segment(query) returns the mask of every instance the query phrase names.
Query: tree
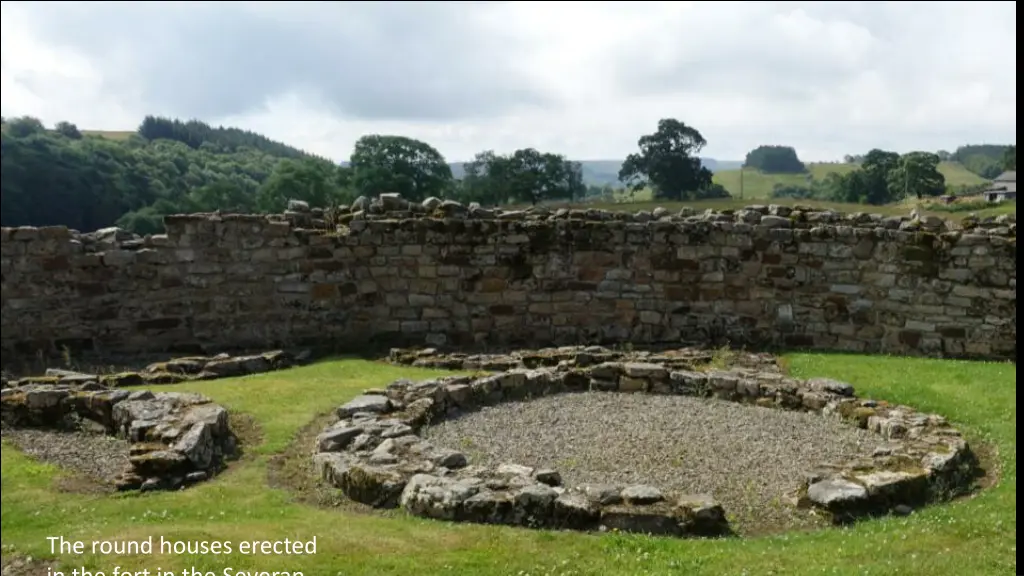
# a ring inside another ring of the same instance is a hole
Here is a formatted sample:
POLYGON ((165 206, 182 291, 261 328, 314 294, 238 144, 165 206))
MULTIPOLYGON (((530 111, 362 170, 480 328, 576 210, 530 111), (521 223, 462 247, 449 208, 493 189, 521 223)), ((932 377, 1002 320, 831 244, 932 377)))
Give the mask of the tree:
POLYGON ((352 180, 355 190, 360 194, 369 196, 389 192, 397 192, 406 200, 418 201, 430 196, 444 196, 453 189, 453 179, 451 169, 440 152, 425 142, 402 136, 378 135, 367 135, 357 141, 351 158, 352 180))
POLYGON ((968 170, 986 179, 992 179, 999 175, 1004 169, 1008 145, 986 145, 967 145, 957 148, 953 155, 953 159, 960 163, 968 170))
POLYGON ((901 157, 896 167, 892 168, 888 175, 888 184, 891 199, 900 199, 913 195, 917 198, 929 197, 942 195, 946 189, 944 175, 937 170, 940 160, 937 154, 926 152, 910 152, 901 157))
POLYGON ((761 145, 748 153, 743 166, 753 168, 768 174, 784 174, 803 173, 807 171, 806 166, 800 161, 794 148, 787 146, 769 145, 761 145))
POLYGON ((344 188, 347 171, 330 162, 271 141, 259 135, 228 128, 208 129, 200 146, 193 148, 178 140, 165 138, 114 140, 98 137, 74 139, 56 131, 46 131, 37 119, 18 119, 3 130, 0 182, 0 221, 5 226, 35 226, 62 225, 84 231, 117 225, 138 233, 155 233, 163 230, 163 215, 186 212, 220 210, 249 212, 256 209, 257 191, 268 180, 283 157, 314 160, 339 188, 344 188))
POLYGON ((891 172, 900 165, 901 158, 898 153, 877 149, 872 149, 865 156, 860 168, 863 174, 854 177, 847 181, 848 184, 858 184, 864 187, 859 199, 860 202, 877 205, 890 203, 894 198, 892 189, 889 185, 891 172))
POLYGON ((1015 161, 1015 143, 1014 145, 1008 146, 1005 151, 1003 157, 1003 170, 1016 170, 1015 161))
POLYGON ((465 202, 476 202, 486 205, 496 205, 505 203, 509 201, 508 181, 505 175, 507 171, 507 158, 496 154, 493 150, 488 150, 477 153, 472 161, 468 162, 464 165, 465 173, 460 183, 458 194, 459 199, 465 202))
POLYGON ((12 136, 21 138, 36 134, 45 132, 45 127, 39 119, 27 116, 6 120, 6 133, 12 136))
MULTIPOLYGON (((279 162, 270 176, 258 190, 256 204, 262 211, 274 213, 283 211, 290 199, 303 200, 315 207, 325 207, 342 202, 351 202, 355 196, 343 187, 339 179, 345 172, 337 171, 332 164, 313 159, 296 160, 292 159, 284 159, 279 162)), ((237 201, 238 195, 231 198, 220 199, 221 205, 237 201)))
POLYGON ((550 153, 542 153, 532 148, 516 150, 508 160, 504 176, 507 182, 507 187, 512 198, 518 201, 527 201, 534 205, 543 200, 571 200, 586 193, 582 178, 582 171, 579 163, 567 161, 563 156, 550 153))
POLYGON ((192 205, 195 211, 204 212, 211 212, 219 210, 231 213, 248 213, 254 211, 255 204, 253 196, 245 191, 243 187, 226 178, 209 183, 194 190, 188 197, 188 204, 192 205))
POLYGON ((638 141, 639 153, 628 155, 620 170, 618 179, 629 186, 634 192, 648 186, 652 186, 656 199, 681 200, 693 197, 699 191, 712 185, 712 173, 701 165, 700 159, 696 156, 707 143, 699 131, 676 119, 661 119, 655 133, 643 136, 638 141))
POLYGON ((498 155, 491 151, 480 152, 464 166, 465 172, 460 188, 460 198, 465 201, 474 201, 486 204, 500 204, 512 201, 535 204, 547 200, 574 200, 586 195, 586 187, 583 182, 583 173, 580 163, 567 160, 564 156, 552 153, 543 153, 531 148, 517 150, 509 156, 498 155))
POLYGON ((196 120, 184 122, 180 120, 151 116, 146 116, 136 132, 145 140, 171 140, 180 142, 194 149, 204 148, 211 152, 237 152, 247 148, 259 150, 277 157, 290 158, 308 158, 316 156, 253 132, 234 128, 218 127, 214 128, 203 122, 196 120))
POLYGON ((66 137, 73 139, 81 139, 82 135, 76 125, 72 123, 64 121, 60 121, 55 126, 54 131, 66 137))

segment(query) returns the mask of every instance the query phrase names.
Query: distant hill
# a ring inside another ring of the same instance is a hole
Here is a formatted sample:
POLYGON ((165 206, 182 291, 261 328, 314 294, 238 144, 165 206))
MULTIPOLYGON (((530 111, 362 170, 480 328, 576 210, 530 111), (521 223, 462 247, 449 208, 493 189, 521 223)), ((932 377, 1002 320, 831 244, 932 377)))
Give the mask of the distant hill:
MULTIPOLYGON (((609 185, 616 186, 620 185, 618 179, 618 172, 624 160, 581 160, 580 162, 583 172, 584 183, 589 186, 602 186, 609 185)), ((713 172, 724 170, 738 169, 742 165, 742 161, 728 161, 709 158, 701 158, 703 165, 713 172)), ((461 179, 465 173, 464 166, 465 162, 455 162, 450 164, 455 179, 461 179)))

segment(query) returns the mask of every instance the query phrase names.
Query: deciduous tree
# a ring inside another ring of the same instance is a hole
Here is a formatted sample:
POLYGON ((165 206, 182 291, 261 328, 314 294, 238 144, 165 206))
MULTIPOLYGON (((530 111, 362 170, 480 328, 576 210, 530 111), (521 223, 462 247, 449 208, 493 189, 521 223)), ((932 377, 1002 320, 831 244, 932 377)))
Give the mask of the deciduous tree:
POLYGON ((352 182, 355 189, 359 194, 370 196, 397 191, 404 199, 416 201, 432 196, 444 196, 452 190, 453 179, 451 169, 440 152, 425 142, 402 136, 380 135, 367 135, 357 141, 351 158, 352 182))
POLYGON ((917 151, 908 153, 901 156, 896 166, 888 172, 888 185, 890 193, 890 201, 901 199, 912 195, 918 198, 938 196, 945 192, 945 176, 937 170, 940 160, 937 154, 917 151))
POLYGON ((620 169, 619 179, 635 191, 649 186, 653 189, 655 197, 670 200, 682 200, 696 196, 698 191, 712 185, 712 173, 703 166, 697 154, 707 143, 699 131, 676 119, 661 119, 655 133, 643 136, 638 141, 639 152, 628 156, 620 169))

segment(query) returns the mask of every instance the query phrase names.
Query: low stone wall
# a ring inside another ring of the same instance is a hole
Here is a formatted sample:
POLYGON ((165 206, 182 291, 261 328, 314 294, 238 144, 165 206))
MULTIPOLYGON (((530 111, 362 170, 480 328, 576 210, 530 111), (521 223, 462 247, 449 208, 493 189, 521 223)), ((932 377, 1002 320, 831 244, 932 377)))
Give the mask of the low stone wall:
POLYGON ((261 349, 317 346, 335 352, 395 345, 489 347, 626 343, 772 346, 936 356, 1016 359, 1016 216, 956 223, 932 217, 843 214, 798 207, 758 206, 723 213, 657 210, 632 214, 594 210, 492 210, 434 199, 415 205, 389 194, 372 201, 364 199, 342 212, 326 213, 302 207, 280 216, 212 214, 167 216, 166 234, 138 238, 114 229, 84 235, 64 228, 3 228, 0 232, 2 280, 2 361, 71 349, 111 353, 261 349))
POLYGON ((515 367, 501 373, 479 377, 449 377, 421 382, 397 381, 383 390, 370 390, 338 409, 338 420, 319 435, 313 459, 322 478, 356 501, 380 508, 400 507, 415 515, 448 520, 585 530, 608 529, 679 536, 726 534, 729 530, 722 507, 707 495, 666 494, 654 486, 562 486, 558 470, 536 470, 516 462, 489 468, 472 465, 464 453, 435 447, 417 434, 423 426, 452 415, 507 401, 533 398, 550 394, 592 390, 629 393, 679 394, 811 412, 844 420, 882 435, 889 446, 848 462, 828 463, 807 472, 807 483, 791 496, 794 505, 819 507, 839 521, 950 497, 968 488, 977 469, 974 457, 964 438, 940 416, 918 413, 914 409, 856 397, 851 385, 826 378, 801 381, 785 377, 764 354, 737 358, 742 366, 724 370, 712 369, 704 352, 687 350, 634 354, 630 362, 630 354, 592 347, 516 353, 507 357, 438 356, 433 352, 394 351, 393 357, 401 362, 466 369, 499 365, 504 369, 545 358, 540 368, 515 367))
POLYGON ((29 384, 0 390, 0 419, 4 427, 27 427, 110 434, 129 441, 129 466, 114 481, 118 490, 173 490, 205 480, 220 472, 227 458, 236 452, 236 439, 229 426, 227 410, 202 395, 188 393, 111 390, 93 381, 75 384, 29 384))
POLYGON ((79 384, 94 383, 107 387, 126 387, 159 384, 174 384, 187 381, 207 380, 248 375, 283 369, 304 363, 310 359, 310 354, 307 350, 294 355, 281 349, 262 353, 233 356, 223 353, 212 356, 188 356, 152 363, 137 371, 128 370, 103 374, 93 374, 63 369, 48 368, 43 376, 30 376, 9 379, 4 375, 1 388, 17 387, 35 384, 79 384))

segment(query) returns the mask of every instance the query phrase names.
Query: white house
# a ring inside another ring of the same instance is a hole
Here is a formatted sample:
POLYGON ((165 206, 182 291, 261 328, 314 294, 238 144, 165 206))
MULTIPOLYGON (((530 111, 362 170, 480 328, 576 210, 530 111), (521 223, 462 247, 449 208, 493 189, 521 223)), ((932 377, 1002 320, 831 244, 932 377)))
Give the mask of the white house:
POLYGON ((1016 170, 1009 170, 1001 174, 993 180, 991 186, 981 193, 988 202, 997 203, 1007 201, 1015 201, 1016 197, 1016 170))

